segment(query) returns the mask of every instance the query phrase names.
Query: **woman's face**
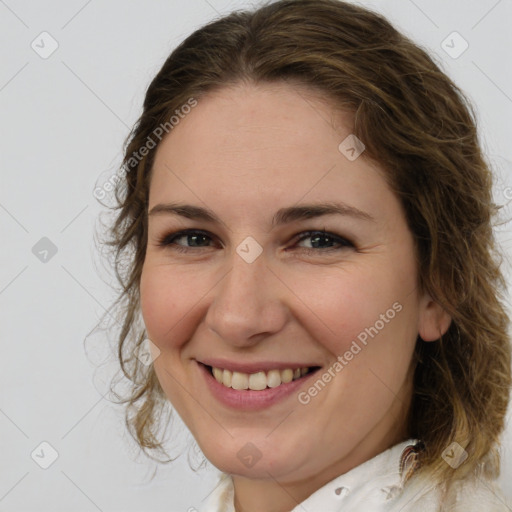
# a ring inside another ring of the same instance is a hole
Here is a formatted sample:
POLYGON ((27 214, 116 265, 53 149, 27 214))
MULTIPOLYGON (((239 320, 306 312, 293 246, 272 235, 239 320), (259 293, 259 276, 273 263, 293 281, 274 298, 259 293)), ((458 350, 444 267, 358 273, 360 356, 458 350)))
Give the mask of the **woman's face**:
POLYGON ((340 143, 350 135, 351 115, 336 113, 306 89, 280 85, 241 85, 207 95, 173 130, 158 147, 150 188, 148 245, 141 281, 141 305, 148 336, 161 352, 153 363, 160 385, 210 461, 220 469, 235 475, 292 482, 307 479, 328 481, 406 437, 405 418, 411 395, 411 361, 418 333, 426 340, 437 338, 440 329, 433 302, 417 290, 417 269, 413 241, 398 199, 387 185, 380 170, 354 151, 350 139, 339 149, 340 143))

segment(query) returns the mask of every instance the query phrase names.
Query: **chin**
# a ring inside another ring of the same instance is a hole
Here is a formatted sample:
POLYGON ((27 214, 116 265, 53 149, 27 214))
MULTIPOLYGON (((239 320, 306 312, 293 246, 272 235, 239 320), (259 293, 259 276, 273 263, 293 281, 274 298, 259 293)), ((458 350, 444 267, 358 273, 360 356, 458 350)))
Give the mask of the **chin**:
MULTIPOLYGON (((226 473, 254 479, 266 479, 273 478, 281 480, 286 480, 290 477, 304 478, 308 475, 300 474, 308 460, 299 459, 296 446, 285 447, 281 446, 284 450, 278 450, 276 445, 264 438, 269 434, 263 434, 259 440, 250 441, 256 437, 251 436, 243 440, 239 437, 235 438, 230 438, 230 442, 221 445, 207 446, 203 442, 200 446, 206 458, 219 470, 226 473), (262 446, 260 450, 257 446, 262 446)), ((306 451, 301 449, 304 458, 306 451)))

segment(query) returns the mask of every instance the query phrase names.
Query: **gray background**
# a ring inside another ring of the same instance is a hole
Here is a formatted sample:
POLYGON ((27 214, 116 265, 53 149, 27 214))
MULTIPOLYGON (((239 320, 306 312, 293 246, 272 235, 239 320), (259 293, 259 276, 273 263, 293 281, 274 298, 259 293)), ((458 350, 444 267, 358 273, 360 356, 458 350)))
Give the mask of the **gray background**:
MULTIPOLYGON (((107 346, 106 334, 96 331, 88 338, 98 349, 86 356, 83 342, 115 297, 105 282, 110 279, 94 248, 93 235, 102 208, 92 193, 118 169, 123 141, 140 113, 145 89, 171 50, 189 33, 219 14, 250 5, 249 1, 205 0, 143 1, 57 0, 42 2, 0 0, 0 155, 1 159, 0 216, 1 241, 0 266, 0 335, 2 357, 0 361, 0 511, 185 511, 200 504, 214 486, 214 471, 191 472, 185 456, 169 466, 161 466, 140 456, 124 430, 122 410, 106 400, 107 383, 116 368, 115 362, 103 364, 100 348, 107 346), (47 470, 35 463, 50 462, 51 450, 39 444, 47 441, 59 455, 47 470), (50 56, 51 44, 59 46, 50 56)), ((512 0, 379 0, 359 2, 380 11, 415 40, 432 51, 440 63, 477 105, 483 146, 497 173, 496 201, 503 205, 512 193, 512 153, 510 121, 512 110, 511 30, 512 0), (470 46, 459 56, 466 43, 470 46)), ((512 499, 512 427, 508 426, 504 442, 504 488, 512 499)), ((498 231, 505 251, 510 255, 511 225, 505 221, 498 231)), ((504 263, 510 283, 509 260, 504 263)), ((504 219, 511 209, 504 208, 504 219)))

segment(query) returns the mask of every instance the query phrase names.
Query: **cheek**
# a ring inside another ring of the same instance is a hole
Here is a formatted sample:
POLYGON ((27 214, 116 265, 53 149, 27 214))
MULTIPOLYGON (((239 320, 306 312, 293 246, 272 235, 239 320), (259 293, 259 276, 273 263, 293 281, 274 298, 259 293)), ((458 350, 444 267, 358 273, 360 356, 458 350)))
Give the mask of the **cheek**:
MULTIPOLYGON (((350 269, 324 280, 322 284, 323 294, 310 288, 308 298, 308 305, 322 320, 323 329, 318 328, 319 322, 309 325, 308 330, 330 355, 326 368, 334 377, 329 381, 332 391, 321 398, 327 415, 321 417, 330 424, 330 415, 336 432, 342 417, 355 412, 369 424, 383 415, 403 386, 410 366, 416 340, 417 316, 414 289, 414 274, 405 266, 400 269, 387 265, 376 265, 371 269, 360 270, 350 269)), ((353 430, 347 426, 347 432, 357 433, 357 423, 353 430)))
MULTIPOLYGON (((160 332, 163 326, 161 325, 162 311, 165 306, 164 303, 169 301, 169 297, 166 296, 164 287, 158 285, 158 281, 156 273, 149 267, 145 265, 141 276, 140 285, 140 298, 141 310, 148 336, 153 341, 160 339, 160 332)), ((172 303, 168 306, 172 307, 172 303)))
POLYGON ((323 273, 309 274, 310 277, 298 276, 291 280, 294 284, 294 291, 298 297, 302 299, 303 321, 307 322, 307 329, 332 354, 339 355, 350 349, 352 342, 358 340, 361 346, 378 335, 380 340, 397 338, 396 342, 414 337, 414 330, 416 319, 412 290, 414 285, 409 273, 384 264, 380 266, 373 265, 369 268, 346 268, 336 272, 331 269, 323 273))
POLYGON ((179 278, 180 273, 162 265, 154 265, 150 263, 144 265, 140 283, 140 293, 141 309, 148 336, 160 349, 170 348, 177 344, 184 334, 183 330, 187 324, 188 316, 197 300, 192 292, 194 288, 190 284, 190 280, 185 286, 184 279, 179 278))
MULTIPOLYGON (((312 287, 313 279, 302 282, 299 297, 307 297, 307 308, 303 308, 305 318, 310 322, 306 328, 329 354, 329 359, 319 379, 324 377, 331 392, 319 394, 317 413, 326 437, 331 439, 333 444, 342 442, 339 435, 340 429, 346 434, 355 435, 382 418, 400 393, 408 374, 416 340, 417 316, 418 311, 414 289, 414 275, 407 266, 400 269, 386 265, 376 266, 371 270, 361 268, 356 273, 355 268, 319 279, 317 274, 315 281, 316 285, 312 287), (352 423, 344 421, 347 416, 358 417, 352 423)), ((316 397, 316 389, 310 388, 306 391, 310 397, 316 397)))

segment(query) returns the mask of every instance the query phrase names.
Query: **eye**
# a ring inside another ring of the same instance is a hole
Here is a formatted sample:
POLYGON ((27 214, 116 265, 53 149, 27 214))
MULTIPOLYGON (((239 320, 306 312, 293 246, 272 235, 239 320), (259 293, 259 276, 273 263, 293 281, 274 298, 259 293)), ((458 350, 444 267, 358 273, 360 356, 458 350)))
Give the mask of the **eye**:
POLYGON ((162 247, 168 247, 172 246, 172 249, 181 252, 187 252, 196 248, 210 247, 205 242, 211 241, 212 237, 207 232, 199 230, 184 230, 179 232, 166 235, 158 241, 158 245, 162 247), (185 242, 186 245, 180 242, 185 242))
MULTIPOLYGON (((349 248, 355 248, 354 244, 350 241, 338 235, 324 231, 309 231, 303 232, 295 237, 295 244, 291 249, 298 247, 302 252, 311 253, 322 253, 341 250, 349 248), (310 247, 299 245, 309 239, 310 247)), ((167 234, 158 240, 158 246, 166 248, 170 248, 179 252, 188 252, 203 248, 212 247, 213 238, 208 232, 200 230, 184 230, 178 232, 167 234)))
POLYGON ((310 247, 305 246, 300 247, 307 252, 324 252, 337 251, 349 248, 355 248, 354 244, 350 241, 338 235, 324 231, 309 231, 300 234, 297 240, 297 245, 307 240, 310 240, 310 247))

